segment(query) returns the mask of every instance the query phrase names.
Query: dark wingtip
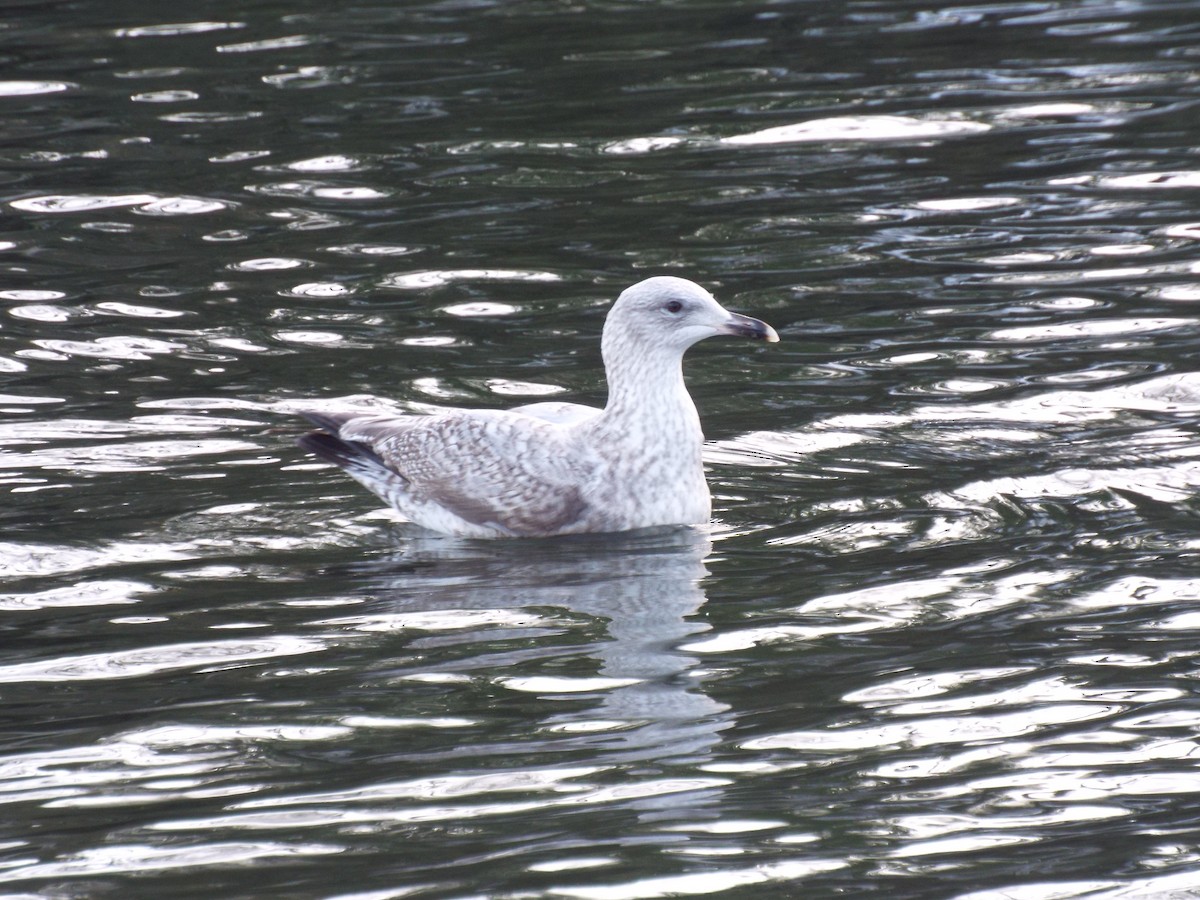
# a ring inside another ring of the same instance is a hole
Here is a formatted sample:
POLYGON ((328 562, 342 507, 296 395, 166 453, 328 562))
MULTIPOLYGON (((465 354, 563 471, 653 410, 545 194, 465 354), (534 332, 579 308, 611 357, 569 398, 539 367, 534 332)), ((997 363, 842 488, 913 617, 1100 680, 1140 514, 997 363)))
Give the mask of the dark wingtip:
POLYGON ((296 442, 301 448, 325 461, 344 466, 354 456, 353 449, 344 441, 324 431, 317 431, 308 433, 298 438, 296 442))
POLYGON ((347 441, 325 431, 314 431, 299 437, 296 442, 300 447, 327 462, 346 468, 368 468, 384 465, 380 457, 365 445, 357 442, 347 441))

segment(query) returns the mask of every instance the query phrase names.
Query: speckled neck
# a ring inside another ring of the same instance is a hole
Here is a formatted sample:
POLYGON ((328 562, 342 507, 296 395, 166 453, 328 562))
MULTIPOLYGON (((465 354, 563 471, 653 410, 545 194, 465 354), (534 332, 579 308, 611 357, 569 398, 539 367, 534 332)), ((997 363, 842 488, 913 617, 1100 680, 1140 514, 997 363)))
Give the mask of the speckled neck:
POLYGON ((698 414, 685 385, 682 369, 682 354, 678 349, 662 345, 632 343, 620 346, 618 341, 604 340, 603 349, 609 393, 604 411, 596 423, 599 432, 610 440, 641 448, 642 452, 659 453, 668 452, 677 458, 682 455, 699 459, 700 445, 703 439, 698 414))

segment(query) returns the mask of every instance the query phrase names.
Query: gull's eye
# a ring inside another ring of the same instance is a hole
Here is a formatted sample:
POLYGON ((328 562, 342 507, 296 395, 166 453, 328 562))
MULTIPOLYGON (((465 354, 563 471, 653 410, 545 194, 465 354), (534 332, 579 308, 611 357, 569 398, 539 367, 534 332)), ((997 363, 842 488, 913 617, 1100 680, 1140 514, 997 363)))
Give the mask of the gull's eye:
POLYGON ((665 304, 664 309, 669 313, 676 314, 682 311, 683 307, 683 303, 677 300, 672 300, 665 304))

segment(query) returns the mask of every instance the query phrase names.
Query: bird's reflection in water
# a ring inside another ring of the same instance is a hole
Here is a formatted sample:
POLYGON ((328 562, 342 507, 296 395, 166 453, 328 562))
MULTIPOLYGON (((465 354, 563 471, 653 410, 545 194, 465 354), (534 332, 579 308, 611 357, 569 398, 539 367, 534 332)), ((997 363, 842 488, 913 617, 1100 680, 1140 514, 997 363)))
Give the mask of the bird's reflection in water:
MULTIPOLYGON (((726 707, 704 694, 701 674, 693 671, 696 661, 675 649, 709 626, 693 617, 707 600, 701 586, 712 541, 703 529, 685 527, 529 541, 466 541, 423 532, 404 532, 404 550, 364 575, 389 616, 442 611, 476 611, 536 612, 579 634, 579 641, 568 644, 570 669, 546 665, 546 641, 561 653, 563 642, 545 629, 533 629, 526 639, 528 652, 506 652, 499 672, 493 646, 486 641, 476 661, 462 659, 462 648, 443 664, 450 670, 481 667, 497 684, 554 702, 541 705, 546 714, 528 726, 544 732, 585 735, 603 732, 605 747, 629 760, 704 755, 716 739, 726 707), (595 666, 579 666, 579 656, 593 658, 595 666), (570 698, 589 698, 595 702, 565 703, 570 698)), ((437 669, 436 651, 432 646, 424 662, 437 669)))

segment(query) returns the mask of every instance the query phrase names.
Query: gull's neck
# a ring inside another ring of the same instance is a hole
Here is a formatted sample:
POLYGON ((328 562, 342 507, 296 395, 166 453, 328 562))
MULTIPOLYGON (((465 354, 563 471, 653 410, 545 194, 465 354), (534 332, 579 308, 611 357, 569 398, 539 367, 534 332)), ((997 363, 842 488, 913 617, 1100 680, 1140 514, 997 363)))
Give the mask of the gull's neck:
POLYGON ((682 370, 682 352, 677 348, 659 344, 637 345, 632 342, 620 346, 606 335, 602 347, 609 393, 605 408, 601 417, 615 438, 629 429, 640 431, 641 440, 656 444, 660 438, 678 447, 682 442, 699 444, 702 439, 697 412, 684 382, 682 370))
POLYGON ((698 524, 707 521, 711 513, 710 496, 704 473, 702 454, 703 437, 697 412, 683 381, 681 341, 655 340, 625 327, 610 314, 601 341, 609 394, 604 410, 574 426, 573 438, 589 474, 583 494, 591 521, 597 530, 625 530, 662 525, 698 524))
POLYGON ((697 524, 707 521, 712 509, 702 461, 703 436, 697 412, 684 383, 682 372, 682 348, 652 341, 621 340, 628 335, 619 333, 616 340, 606 333, 602 346, 609 389, 608 403, 600 414, 581 424, 577 433, 596 464, 586 495, 597 521, 610 531, 670 524, 697 524))

